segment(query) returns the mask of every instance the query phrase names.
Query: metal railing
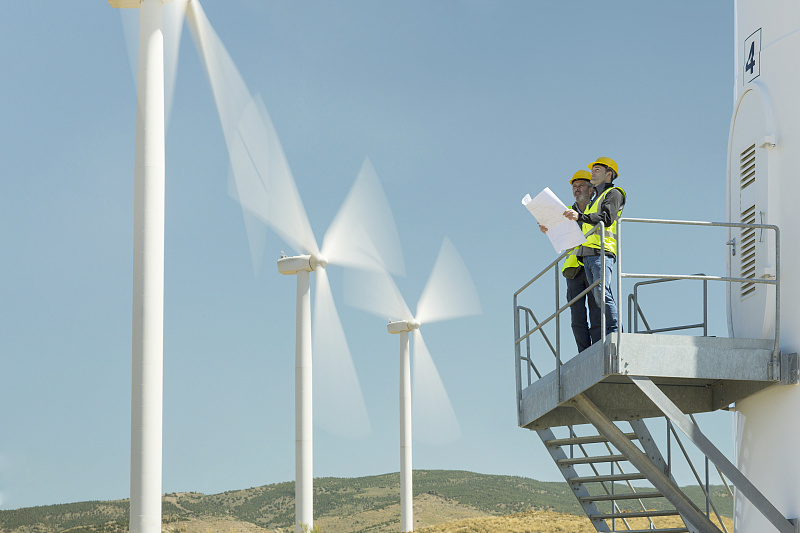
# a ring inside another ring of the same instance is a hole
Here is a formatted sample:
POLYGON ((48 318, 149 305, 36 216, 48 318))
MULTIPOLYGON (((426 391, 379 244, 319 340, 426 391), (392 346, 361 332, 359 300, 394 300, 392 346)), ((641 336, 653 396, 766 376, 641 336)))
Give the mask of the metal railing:
MULTIPOLYGON (((773 357, 777 357, 779 352, 780 322, 780 229, 775 225, 716 222, 688 221, 655 219, 623 218, 619 222, 632 223, 657 224, 691 226, 742 228, 748 228, 765 230, 772 230, 775 234, 775 255, 774 259, 775 269, 775 279, 768 279, 752 277, 745 278, 714 276, 708 276, 700 274, 690 275, 671 275, 622 273, 621 267, 622 245, 622 240, 619 236, 622 224, 618 224, 618 238, 617 250, 618 254, 617 269, 617 294, 620 294, 622 278, 628 278, 649 279, 662 281, 679 280, 692 280, 719 281, 727 283, 747 283, 773 285, 776 289, 775 294, 775 327, 773 349, 773 357)), ((704 305, 707 305, 707 300, 704 300, 704 305)))
MULTIPOLYGON (((708 456, 704 456, 704 481, 699 475, 678 433, 669 418, 665 417, 666 425, 666 439, 667 457, 666 464, 669 474, 672 469, 672 448, 671 443, 673 438, 678 445, 684 460, 691 470, 697 483, 703 495, 705 503, 705 512, 706 516, 710 517, 712 511, 725 533, 729 533, 712 499, 710 480, 709 476, 710 470, 710 462, 708 456)), ((734 494, 721 470, 715 465, 717 472, 729 495, 733 500, 734 494)), ((694 425, 699 428, 699 426, 694 416, 689 413, 689 417, 694 425)))
MULTIPOLYGON (((526 340, 526 349, 528 356, 524 358, 540 379, 541 375, 530 357, 530 336, 540 331, 556 359, 558 400, 562 401, 562 387, 560 370, 562 365, 560 343, 560 323, 561 313, 601 284, 605 288, 606 264, 606 255, 601 253, 601 277, 564 305, 559 307, 560 299, 559 290, 561 272, 559 268, 560 261, 570 254, 571 249, 564 251, 552 262, 514 294, 515 342, 517 390, 517 401, 521 400, 522 383, 521 378, 521 353, 520 343, 526 340), (518 296, 551 269, 553 269, 555 276, 555 305, 556 311, 541 322, 538 321, 530 308, 518 306, 518 296), (555 319, 555 346, 552 345, 543 328, 546 324, 555 319), (526 333, 521 335, 519 313, 523 309, 526 313, 526 333), (533 319, 536 324, 534 328, 529 328, 528 315, 533 319)), ((601 290, 602 295, 601 316, 601 341, 605 346, 606 338, 605 291, 601 290)), ((601 221, 588 232, 586 236, 599 232, 601 236, 601 242, 605 243, 606 231, 604 223, 601 221)), ((528 368, 528 384, 531 384, 530 368, 528 368)))
MULTIPOLYGON (((628 295, 628 331, 634 333, 644 333, 651 334, 685 330, 699 328, 703 328, 703 336, 708 336, 708 280, 703 280, 703 321, 699 323, 659 328, 651 328, 639 303, 639 288, 645 286, 656 284, 667 283, 675 280, 658 279, 640 282, 634 284, 632 293, 628 295), (639 321, 640 317, 646 329, 641 331, 639 328, 639 321)), ((698 273, 697 276, 704 276, 704 273, 698 273)))
MULTIPOLYGON (((639 285, 680 280, 700 280, 704 282, 704 319, 702 324, 693 324, 670 328, 652 329, 647 325, 648 333, 672 331, 703 326, 704 337, 708 329, 707 310, 707 281, 775 285, 775 332, 773 350, 773 357, 777 357, 780 331, 780 230, 774 225, 633 218, 620 218, 617 225, 616 299, 619 303, 623 278, 631 278, 652 280, 634 285, 635 293, 629 297, 629 304, 633 306, 633 317, 639 316, 638 295, 636 291, 639 285), (701 274, 684 275, 676 274, 622 273, 623 241, 621 232, 623 224, 634 223, 691 226, 742 228, 769 230, 775 232, 775 279, 712 276, 701 274)), ((522 364, 527 368, 527 386, 532 383, 532 370, 539 379, 543 374, 536 367, 531 350, 531 336, 539 331, 555 359, 556 378, 559 401, 563 401, 562 392, 561 368, 564 362, 562 358, 560 318, 563 312, 599 285, 605 287, 606 255, 602 254, 601 277, 570 301, 560 306, 560 262, 571 252, 567 249, 515 293, 513 298, 514 312, 515 358, 518 405, 522 398, 523 382, 522 364), (555 277, 554 290, 555 311, 542 320, 538 320, 531 307, 518 305, 519 296, 552 269, 555 277), (551 340, 542 328, 555 319, 555 339, 551 340), (525 317, 525 332, 522 331, 522 316, 525 317), (524 342, 525 356, 521 355, 524 342), (530 327, 531 319, 535 325, 530 327)), ((601 311, 601 344, 606 345, 606 335, 605 290, 601 290, 602 301, 599 306, 601 311)), ((587 235, 599 232, 604 243, 607 230, 601 221, 587 235)), ((620 315, 617 322, 622 323, 620 315)), ((618 312, 622 308, 618 303, 618 312)), ((638 330, 638 323, 633 331, 638 330)), ((631 310, 628 314, 629 322, 631 310)))

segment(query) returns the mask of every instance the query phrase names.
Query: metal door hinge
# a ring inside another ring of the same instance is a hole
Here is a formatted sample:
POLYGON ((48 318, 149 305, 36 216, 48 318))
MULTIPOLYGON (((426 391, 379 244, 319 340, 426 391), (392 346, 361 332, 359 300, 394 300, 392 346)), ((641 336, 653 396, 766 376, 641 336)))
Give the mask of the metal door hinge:
POLYGON ((737 239, 733 238, 726 242, 726 245, 731 246, 731 255, 735 256, 736 254, 736 240, 737 239))

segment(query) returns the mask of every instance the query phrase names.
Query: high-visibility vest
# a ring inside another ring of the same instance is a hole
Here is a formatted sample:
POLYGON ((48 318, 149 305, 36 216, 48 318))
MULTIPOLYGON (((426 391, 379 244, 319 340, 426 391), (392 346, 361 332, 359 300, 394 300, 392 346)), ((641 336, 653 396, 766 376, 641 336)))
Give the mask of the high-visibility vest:
POLYGON ((574 279, 579 274, 579 270, 583 268, 583 264, 576 255, 580 246, 579 246, 572 249, 565 259, 562 268, 562 275, 569 279, 574 279))
MULTIPOLYGON (((583 267, 583 263, 577 256, 577 252, 581 246, 577 246, 571 250, 571 252, 566 257, 562 269, 562 275, 569 279, 574 279, 583 267)), ((572 209, 578 211, 577 203, 572 205, 572 209)))
MULTIPOLYGON (((604 248, 605 252, 610 253, 616 256, 617 252, 617 223, 622 211, 626 197, 625 191, 619 187, 609 187, 603 193, 598 196, 585 212, 588 215, 597 212, 605 196, 613 189, 619 190, 623 196, 623 202, 614 220, 610 226, 606 227, 604 248)), ((601 249, 601 236, 598 228, 598 232, 589 236, 583 246, 597 249, 601 249)), ((592 230, 594 226, 592 224, 582 223, 582 230, 585 234, 592 230)))

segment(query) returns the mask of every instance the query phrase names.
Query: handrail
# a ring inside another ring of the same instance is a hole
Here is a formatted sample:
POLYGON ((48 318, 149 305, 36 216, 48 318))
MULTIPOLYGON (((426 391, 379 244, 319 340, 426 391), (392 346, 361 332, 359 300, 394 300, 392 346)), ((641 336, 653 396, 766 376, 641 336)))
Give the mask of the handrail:
MULTIPOLYGON (((559 272, 558 265, 572 250, 568 249, 563 251, 557 258, 519 289, 513 295, 514 314, 515 342, 517 394, 517 403, 521 402, 522 396, 522 379, 520 365, 520 360, 527 360, 529 364, 533 365, 531 357, 522 358, 520 345, 521 341, 528 339, 534 332, 541 331, 544 337, 543 326, 555 318, 556 322, 556 346, 555 353, 557 373, 557 387, 559 400, 562 396, 561 375, 560 371, 562 364, 560 353, 560 314, 582 296, 586 295, 601 282, 605 285, 605 254, 601 254, 602 258, 602 277, 564 306, 559 307, 559 272), (546 273, 553 267, 556 276, 555 293, 556 311, 531 330, 527 331, 525 335, 521 336, 519 317, 520 308, 517 304, 518 296, 546 273)), ((601 237, 601 243, 605 243, 605 224, 601 221, 585 234, 587 237, 597 232, 599 227, 601 237)), ((606 340, 605 327, 605 314, 604 311, 601 315, 601 340, 604 345, 606 340)), ((605 299, 605 292, 603 289, 602 294, 604 309, 605 299)), ((536 369, 537 376, 540 373, 536 369)), ((548 345, 552 346, 547 339, 548 345)))
MULTIPOLYGON (((733 492, 730 488, 724 475, 719 467, 715 463, 714 465, 716 470, 720 478, 727 490, 730 497, 733 498, 734 496, 733 492)), ((706 487, 708 492, 709 482, 708 483, 709 476, 709 470, 708 466, 709 460, 708 456, 706 456, 706 487)), ((693 414, 688 414, 689 417, 694 424, 699 430, 699 425, 696 420, 693 414)), ((710 494, 709 499, 710 501, 710 494)))
POLYGON ((715 222, 676 220, 632 218, 620 218, 618 223, 617 252, 618 259, 617 270, 617 286, 618 294, 621 294, 621 278, 660 279, 689 279, 715 281, 721 281, 727 283, 747 283, 775 285, 776 289, 775 302, 775 333, 773 347, 773 358, 777 358, 779 353, 780 325, 780 230, 777 225, 761 224, 750 224, 730 222, 715 222), (765 229, 775 231, 775 279, 722 277, 718 276, 688 275, 623 274, 619 258, 621 256, 622 240, 620 236, 621 227, 623 222, 654 224, 715 227, 765 229))
MULTIPOLYGON (((667 438, 669 442, 671 434, 679 446, 683 456, 691 470, 706 501, 706 515, 710 516, 709 507, 713 510, 718 521, 722 527, 725 533, 729 533, 728 532, 713 501, 709 492, 708 477, 708 458, 706 455, 706 484, 704 485, 693 464, 689 455, 671 421, 665 417, 667 424, 667 438)), ((692 416, 692 422, 696 423, 692 416)))
MULTIPOLYGON (((641 317, 646 329, 643 333, 650 334, 699 328, 703 328, 703 336, 708 336, 708 307, 707 303, 708 293, 708 280, 703 280, 703 323, 652 329, 649 325, 639 304, 639 298, 638 293, 640 285, 641 286, 665 283, 676 280, 660 278, 636 283, 633 287, 633 292, 628 295, 628 331, 635 333, 640 333, 638 326, 638 317, 641 317)), ((706 276, 702 273, 699 273, 695 276, 706 276)))
MULTIPOLYGON (((596 280, 593 284, 583 291, 577 296, 559 308, 547 318, 541 322, 537 322, 537 326, 531 329, 524 335, 515 341, 517 344, 523 340, 527 339, 530 335, 538 331, 561 313, 568 308, 579 299, 589 293, 592 289, 600 284, 600 280, 596 280)), ((518 309, 529 309, 529 308, 520 306, 518 309)))

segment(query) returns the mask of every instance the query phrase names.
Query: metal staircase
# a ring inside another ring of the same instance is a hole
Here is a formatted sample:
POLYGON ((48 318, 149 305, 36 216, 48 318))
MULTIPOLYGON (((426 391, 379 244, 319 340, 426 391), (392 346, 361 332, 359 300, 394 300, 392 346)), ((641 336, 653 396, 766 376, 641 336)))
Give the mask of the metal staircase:
MULTIPOLYGON (((658 523, 658 518, 681 515, 674 506, 664 509, 666 500, 661 492, 651 487, 634 486, 630 481, 647 480, 646 476, 631 466, 624 454, 615 449, 608 439, 598 433, 580 436, 576 435, 574 426, 569 426, 569 437, 557 438, 551 428, 537 430, 539 436, 597 531, 613 531, 622 530, 634 533, 659 531, 672 533, 697 531, 684 526, 676 527, 664 526, 658 523), (587 472, 578 472, 583 467, 587 472), (607 504, 609 510, 602 510, 607 504), (639 519, 635 525, 633 519, 639 519), (655 501, 661 505, 654 506, 655 501)), ((655 464, 666 472, 666 463, 655 445, 648 429, 641 421, 631 421, 631 432, 623 433, 624 438, 634 441, 639 441, 655 464)))
MULTIPOLYGON (((707 281, 762 283, 774 286, 779 307, 779 271, 774 278, 724 278, 700 274, 674 275, 618 274, 616 295, 620 295, 623 277, 649 279, 636 285, 629 301, 629 317, 641 317, 648 330, 638 331, 638 320, 632 333, 603 334, 602 340, 566 361, 562 361, 560 315, 574 302, 559 302, 559 264, 566 252, 514 294, 518 426, 536 431, 598 533, 624 530, 630 533, 657 532, 728 533, 708 493, 706 474, 705 512, 680 488, 671 475, 671 468, 653 439, 643 418, 664 417, 676 440, 680 431, 712 464, 768 519, 779 533, 800 533, 796 520, 787 519, 700 431, 690 414, 720 410, 767 387, 798 384, 798 354, 782 354, 778 349, 778 330, 772 339, 707 338, 707 281), (651 330, 638 301, 638 286, 681 280, 703 281, 703 319, 701 323, 651 330), (539 321, 530 306, 519 304, 525 290, 552 269, 555 273, 555 312, 539 321), (542 359, 531 342, 534 334, 541 336, 540 346, 545 346, 555 359, 555 369, 542 373, 535 363, 542 359), (668 334, 696 328, 702 328, 703 336, 668 334), (544 328, 550 322, 551 337, 544 328)), ((621 219, 622 223, 635 222, 748 227, 777 231, 770 225, 621 219)), ((688 461, 697 481, 701 481, 693 465, 688 461)), ((690 458, 678 440, 686 460, 690 458)))
MULTIPOLYGON (((686 532, 697 533, 696 528, 683 525, 676 527, 674 520, 667 523, 660 519, 666 517, 680 517, 680 512, 672 506, 660 491, 651 486, 633 485, 632 481, 648 480, 646 476, 631 465, 626 456, 618 451, 607 438, 598 433, 577 436, 575 426, 569 426, 569 437, 557 438, 551 428, 537 430, 538 434, 597 531, 606 532, 623 530, 630 533, 655 532, 679 533, 686 532)), ((622 434, 625 439, 638 442, 643 450, 658 468, 666 473, 667 466, 645 424, 641 421, 630 421, 631 431, 622 434)))

